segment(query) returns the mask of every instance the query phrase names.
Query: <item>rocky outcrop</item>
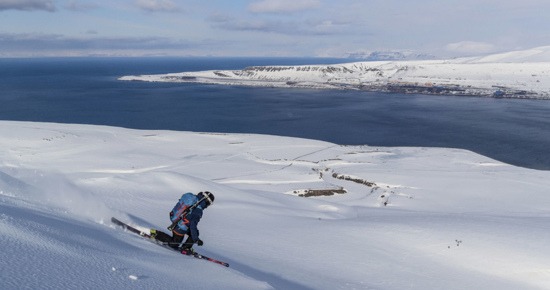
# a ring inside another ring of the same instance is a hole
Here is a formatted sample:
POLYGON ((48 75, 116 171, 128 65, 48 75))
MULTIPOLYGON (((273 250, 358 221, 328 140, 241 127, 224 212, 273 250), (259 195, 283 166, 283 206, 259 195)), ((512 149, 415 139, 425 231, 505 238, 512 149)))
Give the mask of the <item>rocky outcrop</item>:
POLYGON ((365 185, 369 187, 376 187, 376 185, 374 182, 370 182, 364 179, 359 178, 347 175, 335 173, 331 176, 334 178, 342 180, 351 181, 360 184, 365 185))
POLYGON ((304 197, 323 196, 332 196, 336 194, 346 194, 347 192, 344 188, 340 188, 338 189, 333 189, 313 190, 306 190, 305 193, 301 194, 300 194, 297 196, 304 197))

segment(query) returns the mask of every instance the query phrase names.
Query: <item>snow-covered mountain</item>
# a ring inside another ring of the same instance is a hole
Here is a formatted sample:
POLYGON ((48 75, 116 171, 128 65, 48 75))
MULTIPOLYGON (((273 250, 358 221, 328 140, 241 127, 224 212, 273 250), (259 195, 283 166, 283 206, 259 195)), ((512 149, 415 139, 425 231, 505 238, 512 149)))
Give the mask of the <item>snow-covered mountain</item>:
POLYGON ((501 63, 510 63, 533 62, 539 62, 550 63, 550 46, 546 46, 544 47, 540 47, 527 50, 513 51, 509 52, 490 55, 481 57, 465 58, 459 59, 469 63, 492 63, 496 62, 501 63))
POLYGON ((178 286, 187 289, 477 289, 546 289, 550 287, 550 248, 549 244, 550 172, 514 167, 464 150, 436 148, 393 148, 339 145, 314 140, 260 135, 131 130, 113 127, 0 121, 0 273, 2 289, 170 289, 178 286), (204 245, 196 250, 214 258, 230 263, 230 268, 180 255, 114 227, 109 221, 111 215, 145 230, 152 228, 164 230, 169 224, 168 213, 182 193, 212 191, 216 197, 215 204, 206 210, 199 226, 204 245))
POLYGON ((125 76, 118 79, 130 81, 169 82, 189 82, 232 85, 315 88, 326 89, 351 89, 372 91, 437 94, 494 96, 497 92, 499 97, 550 99, 550 46, 541 48, 482 57, 475 57, 447 60, 397 61, 381 61, 349 63, 332 65, 272 66, 250 67, 239 70, 226 71, 220 70, 210 71, 175 73, 160 75, 125 76))
POLYGON ((364 60, 367 61, 397 60, 420 60, 435 59, 436 57, 432 55, 414 52, 415 51, 401 51, 388 50, 384 51, 369 51, 348 53, 343 56, 350 59, 364 60))

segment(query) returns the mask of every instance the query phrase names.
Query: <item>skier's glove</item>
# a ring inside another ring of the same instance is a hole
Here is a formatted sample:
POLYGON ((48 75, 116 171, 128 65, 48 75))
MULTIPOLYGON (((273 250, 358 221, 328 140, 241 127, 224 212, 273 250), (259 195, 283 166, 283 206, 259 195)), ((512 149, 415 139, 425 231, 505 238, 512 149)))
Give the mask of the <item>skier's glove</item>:
POLYGON ((173 216, 174 214, 172 210, 170 213, 170 219, 173 219, 173 216))
POLYGON ((203 246, 203 241, 202 240, 198 240, 197 243, 198 246, 203 246))

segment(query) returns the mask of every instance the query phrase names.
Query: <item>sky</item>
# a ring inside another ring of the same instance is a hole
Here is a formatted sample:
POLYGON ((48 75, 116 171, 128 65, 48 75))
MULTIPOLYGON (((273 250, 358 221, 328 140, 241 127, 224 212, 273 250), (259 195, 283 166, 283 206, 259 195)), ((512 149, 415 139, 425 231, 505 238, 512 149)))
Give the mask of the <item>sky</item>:
POLYGON ((276 56, 295 57, 345 57, 353 53, 393 50, 418 52, 443 57, 451 57, 488 54, 550 45, 550 0, 540 0, 356 0, 162 0, 0 0, 0 57, 67 56, 222 56, 245 57, 276 56))

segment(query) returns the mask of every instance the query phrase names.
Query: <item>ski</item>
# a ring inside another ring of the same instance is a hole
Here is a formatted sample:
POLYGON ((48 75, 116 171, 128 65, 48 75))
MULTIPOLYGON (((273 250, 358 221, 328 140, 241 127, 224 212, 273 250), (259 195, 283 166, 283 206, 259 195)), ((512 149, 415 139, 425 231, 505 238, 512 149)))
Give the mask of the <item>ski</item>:
POLYGON ((224 266, 229 267, 229 264, 224 262, 218 261, 216 260, 205 256, 197 253, 196 252, 194 253, 190 251, 186 251, 184 248, 183 250, 179 250, 182 254, 194 257, 198 259, 201 259, 210 261, 224 266))
POLYGON ((143 232, 126 224, 127 223, 122 222, 117 219, 113 217, 111 218, 111 222, 124 228, 125 229, 130 231, 136 234, 149 239, 151 238, 150 235, 143 232))
POLYGON ((191 256, 195 258, 210 261, 229 268, 229 264, 224 262, 219 261, 194 252, 178 249, 174 249, 170 247, 166 244, 151 238, 150 235, 135 228, 113 217, 112 216, 111 222, 129 231, 147 239, 149 241, 170 250, 177 251, 187 256, 191 256))

